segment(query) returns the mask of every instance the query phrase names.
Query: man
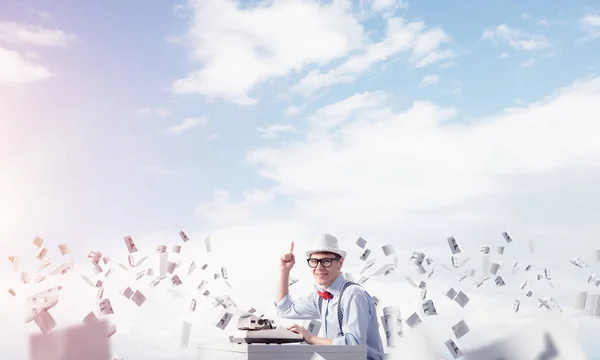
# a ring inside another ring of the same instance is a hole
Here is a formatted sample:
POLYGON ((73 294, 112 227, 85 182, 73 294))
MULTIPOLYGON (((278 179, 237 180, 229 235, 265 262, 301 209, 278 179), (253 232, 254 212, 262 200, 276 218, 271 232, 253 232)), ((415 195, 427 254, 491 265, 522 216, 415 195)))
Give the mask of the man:
POLYGON ((323 345, 367 345, 367 360, 383 360, 383 346, 380 337, 375 304, 370 296, 360 285, 347 281, 340 273, 347 253, 339 248, 338 240, 333 235, 325 234, 317 238, 316 244, 310 250, 306 252, 308 265, 317 283, 322 289, 294 301, 289 294, 289 274, 295 263, 295 257, 293 253, 294 243, 291 243, 290 252, 282 256, 280 260, 280 277, 275 305, 280 317, 294 319, 322 319, 324 338, 312 335, 304 327, 297 325, 290 326, 289 330, 301 334, 308 344, 323 345))

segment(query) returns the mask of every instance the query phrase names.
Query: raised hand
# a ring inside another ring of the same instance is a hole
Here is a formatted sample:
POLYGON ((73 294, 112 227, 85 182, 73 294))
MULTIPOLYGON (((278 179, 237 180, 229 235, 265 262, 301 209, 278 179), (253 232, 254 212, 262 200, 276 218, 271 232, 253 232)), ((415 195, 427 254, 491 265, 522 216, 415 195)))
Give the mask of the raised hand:
POLYGON ((295 257, 293 253, 294 249, 294 242, 291 242, 290 251, 282 256, 281 255, 280 262, 280 270, 289 272, 293 267, 295 264, 295 257))

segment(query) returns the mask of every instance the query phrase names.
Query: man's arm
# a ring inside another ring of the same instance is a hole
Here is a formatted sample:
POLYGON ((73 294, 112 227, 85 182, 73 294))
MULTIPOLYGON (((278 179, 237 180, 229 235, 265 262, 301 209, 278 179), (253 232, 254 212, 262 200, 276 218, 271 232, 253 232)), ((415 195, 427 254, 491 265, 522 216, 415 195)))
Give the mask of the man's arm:
POLYGON ((311 294, 301 297, 294 301, 289 294, 286 294, 280 301, 275 303, 275 306, 277 311, 277 315, 283 318, 296 319, 318 319, 320 316, 318 308, 318 303, 315 297, 317 294, 311 294))
POLYGON ((362 291, 353 292, 346 295, 343 300, 345 309, 344 318, 344 322, 342 326, 344 336, 338 337, 331 340, 331 344, 336 345, 366 345, 368 333, 369 319, 371 309, 367 294, 362 291))
POLYGON ((294 302, 289 294, 289 274, 295 263, 295 257, 293 253, 294 247, 294 242, 291 242, 290 250, 289 253, 283 255, 280 260, 280 276, 277 291, 275 305, 277 310, 278 316, 285 318, 300 319, 314 319, 319 318, 319 311, 316 298, 315 300, 316 293, 301 298, 294 302))
POLYGON ((289 271, 285 270, 281 270, 280 272, 280 276, 278 284, 276 299, 276 303, 279 303, 283 299, 289 294, 289 278, 290 274, 289 271))
POLYGON ((333 341, 334 340, 330 339, 314 336, 312 336, 308 338, 310 339, 305 339, 305 340, 308 344, 315 345, 331 345, 333 341))

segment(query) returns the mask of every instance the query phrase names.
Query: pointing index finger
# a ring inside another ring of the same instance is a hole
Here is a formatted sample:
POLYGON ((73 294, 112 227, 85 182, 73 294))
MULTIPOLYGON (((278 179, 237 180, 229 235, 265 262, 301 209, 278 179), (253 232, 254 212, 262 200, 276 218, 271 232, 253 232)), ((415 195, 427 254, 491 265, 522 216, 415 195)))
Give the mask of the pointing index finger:
POLYGON ((292 253, 293 255, 294 249, 294 243, 293 241, 291 242, 290 253, 292 253))

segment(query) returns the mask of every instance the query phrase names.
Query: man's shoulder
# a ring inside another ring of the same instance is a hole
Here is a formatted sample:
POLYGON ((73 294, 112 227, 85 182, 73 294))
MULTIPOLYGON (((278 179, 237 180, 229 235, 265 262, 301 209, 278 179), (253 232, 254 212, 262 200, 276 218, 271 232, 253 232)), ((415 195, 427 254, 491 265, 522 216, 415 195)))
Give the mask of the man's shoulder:
POLYGON ((352 283, 347 286, 344 292, 344 297, 346 294, 350 295, 369 296, 368 292, 360 285, 355 283, 352 283))

